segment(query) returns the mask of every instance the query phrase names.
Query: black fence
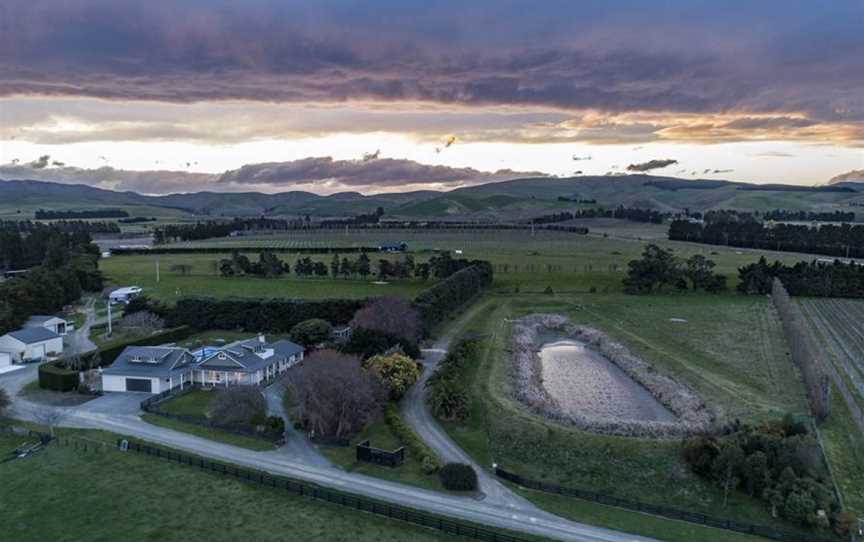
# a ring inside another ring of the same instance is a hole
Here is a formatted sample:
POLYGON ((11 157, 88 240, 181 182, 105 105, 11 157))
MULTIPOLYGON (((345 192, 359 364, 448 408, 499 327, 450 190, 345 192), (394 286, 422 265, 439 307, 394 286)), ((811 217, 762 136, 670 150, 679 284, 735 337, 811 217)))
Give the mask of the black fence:
POLYGON ((314 432, 308 432, 307 437, 311 443, 327 446, 336 447, 346 447, 350 446, 350 439, 342 437, 324 436, 315 434, 314 432))
POLYGON ((822 538, 813 535, 779 530, 772 527, 765 526, 711 516, 699 513, 686 511, 665 506, 645 503, 611 496, 591 491, 560 486, 528 479, 500 468, 496 466, 494 470, 496 476, 526 488, 534 490, 587 500, 601 504, 716 528, 723 529, 745 534, 750 534, 774 540, 789 542, 838 542, 838 538, 822 538))
POLYGON ((356 460, 391 467, 400 466, 404 461, 404 446, 394 450, 386 450, 372 447, 368 439, 356 445, 356 460))
POLYGON ((244 468, 211 461, 203 458, 132 441, 117 440, 118 448, 195 467, 208 472, 219 474, 262 486, 324 501, 334 504, 438 530, 450 534, 490 542, 530 542, 529 539, 506 533, 494 528, 427 513, 403 506, 387 503, 359 495, 322 487, 305 482, 244 468))
POLYGON ((206 428, 248 437, 257 438, 276 444, 284 443, 284 433, 264 432, 259 432, 255 428, 232 425, 221 424, 202 416, 180 415, 163 411, 159 406, 162 402, 188 393, 193 390, 202 388, 201 384, 190 384, 182 390, 172 389, 147 398, 139 404, 142 411, 165 418, 196 425, 206 428))

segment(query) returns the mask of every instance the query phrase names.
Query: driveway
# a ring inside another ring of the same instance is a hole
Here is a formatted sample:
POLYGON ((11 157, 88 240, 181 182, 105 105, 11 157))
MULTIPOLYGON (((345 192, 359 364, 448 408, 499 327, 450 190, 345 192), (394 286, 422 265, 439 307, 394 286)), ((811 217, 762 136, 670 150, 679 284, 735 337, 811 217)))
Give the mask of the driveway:
POLYGON ((285 444, 276 450, 283 455, 305 465, 321 467, 328 467, 332 466, 331 462, 300 432, 294 428, 285 412, 283 400, 285 389, 281 383, 277 382, 267 387, 263 391, 268 407, 268 415, 281 417, 285 422, 285 444))
POLYGON ((108 392, 102 396, 82 404, 75 409, 79 412, 88 412, 121 415, 138 415, 141 413, 140 408, 140 403, 153 394, 138 392, 108 392))
POLYGON ((65 349, 67 354, 79 354, 91 351, 96 349, 97 345, 90 340, 90 328, 95 322, 95 308, 94 310, 95 299, 91 297, 86 301, 84 309, 85 313, 85 322, 71 334, 66 336, 65 341, 65 349))

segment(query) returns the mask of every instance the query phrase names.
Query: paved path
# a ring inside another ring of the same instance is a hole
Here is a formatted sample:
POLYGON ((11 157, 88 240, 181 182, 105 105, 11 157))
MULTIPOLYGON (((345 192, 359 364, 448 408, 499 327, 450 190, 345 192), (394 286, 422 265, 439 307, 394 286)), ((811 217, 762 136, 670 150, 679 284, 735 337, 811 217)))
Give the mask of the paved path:
POLYGON ((67 335, 65 348, 67 354, 79 354, 92 351, 96 349, 97 345, 90 340, 90 327, 95 324, 96 319, 94 306, 95 300, 91 297, 86 302, 84 307, 85 315, 85 321, 83 325, 75 330, 73 334, 67 335))
POLYGON ((306 465, 320 467, 332 467, 331 462, 301 433, 294 428, 285 412, 283 399, 285 390, 281 383, 277 382, 265 388, 263 393, 267 401, 269 415, 281 417, 285 422, 285 444, 277 449, 278 452, 299 463, 306 465))

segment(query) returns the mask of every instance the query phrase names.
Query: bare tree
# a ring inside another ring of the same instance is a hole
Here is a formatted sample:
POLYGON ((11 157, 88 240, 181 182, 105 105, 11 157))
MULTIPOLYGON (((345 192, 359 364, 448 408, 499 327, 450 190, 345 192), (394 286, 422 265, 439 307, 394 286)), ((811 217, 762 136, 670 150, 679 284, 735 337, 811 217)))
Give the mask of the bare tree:
POLYGON ((165 328, 165 321, 161 318, 150 312, 144 311, 138 311, 123 317, 117 326, 125 332, 133 335, 144 336, 150 335, 165 328))
POLYGON ((385 332, 410 341, 414 344, 418 342, 422 335, 422 324, 419 314, 407 299, 394 297, 381 297, 373 300, 355 314, 350 325, 355 328, 363 328, 385 332))
POLYGON ((333 350, 321 350, 308 356, 300 366, 288 372, 284 380, 289 399, 295 406, 301 420, 309 429, 322 436, 344 437, 359 431, 379 413, 385 397, 378 378, 362 369, 359 358, 339 353, 333 350))
POLYGON ((49 407, 45 406, 39 408, 33 412, 33 416, 36 422, 47 427, 52 438, 55 436, 55 430, 66 416, 66 412, 62 409, 55 407, 49 407))

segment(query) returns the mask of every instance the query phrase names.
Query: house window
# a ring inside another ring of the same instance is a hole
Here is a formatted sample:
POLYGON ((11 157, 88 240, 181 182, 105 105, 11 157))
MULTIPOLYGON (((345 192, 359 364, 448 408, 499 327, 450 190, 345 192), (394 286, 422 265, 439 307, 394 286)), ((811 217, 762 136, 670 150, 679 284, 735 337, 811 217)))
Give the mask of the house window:
POLYGON ((218 359, 221 360, 225 360, 227 356, 223 353, 220 352, 218 355, 218 359))

